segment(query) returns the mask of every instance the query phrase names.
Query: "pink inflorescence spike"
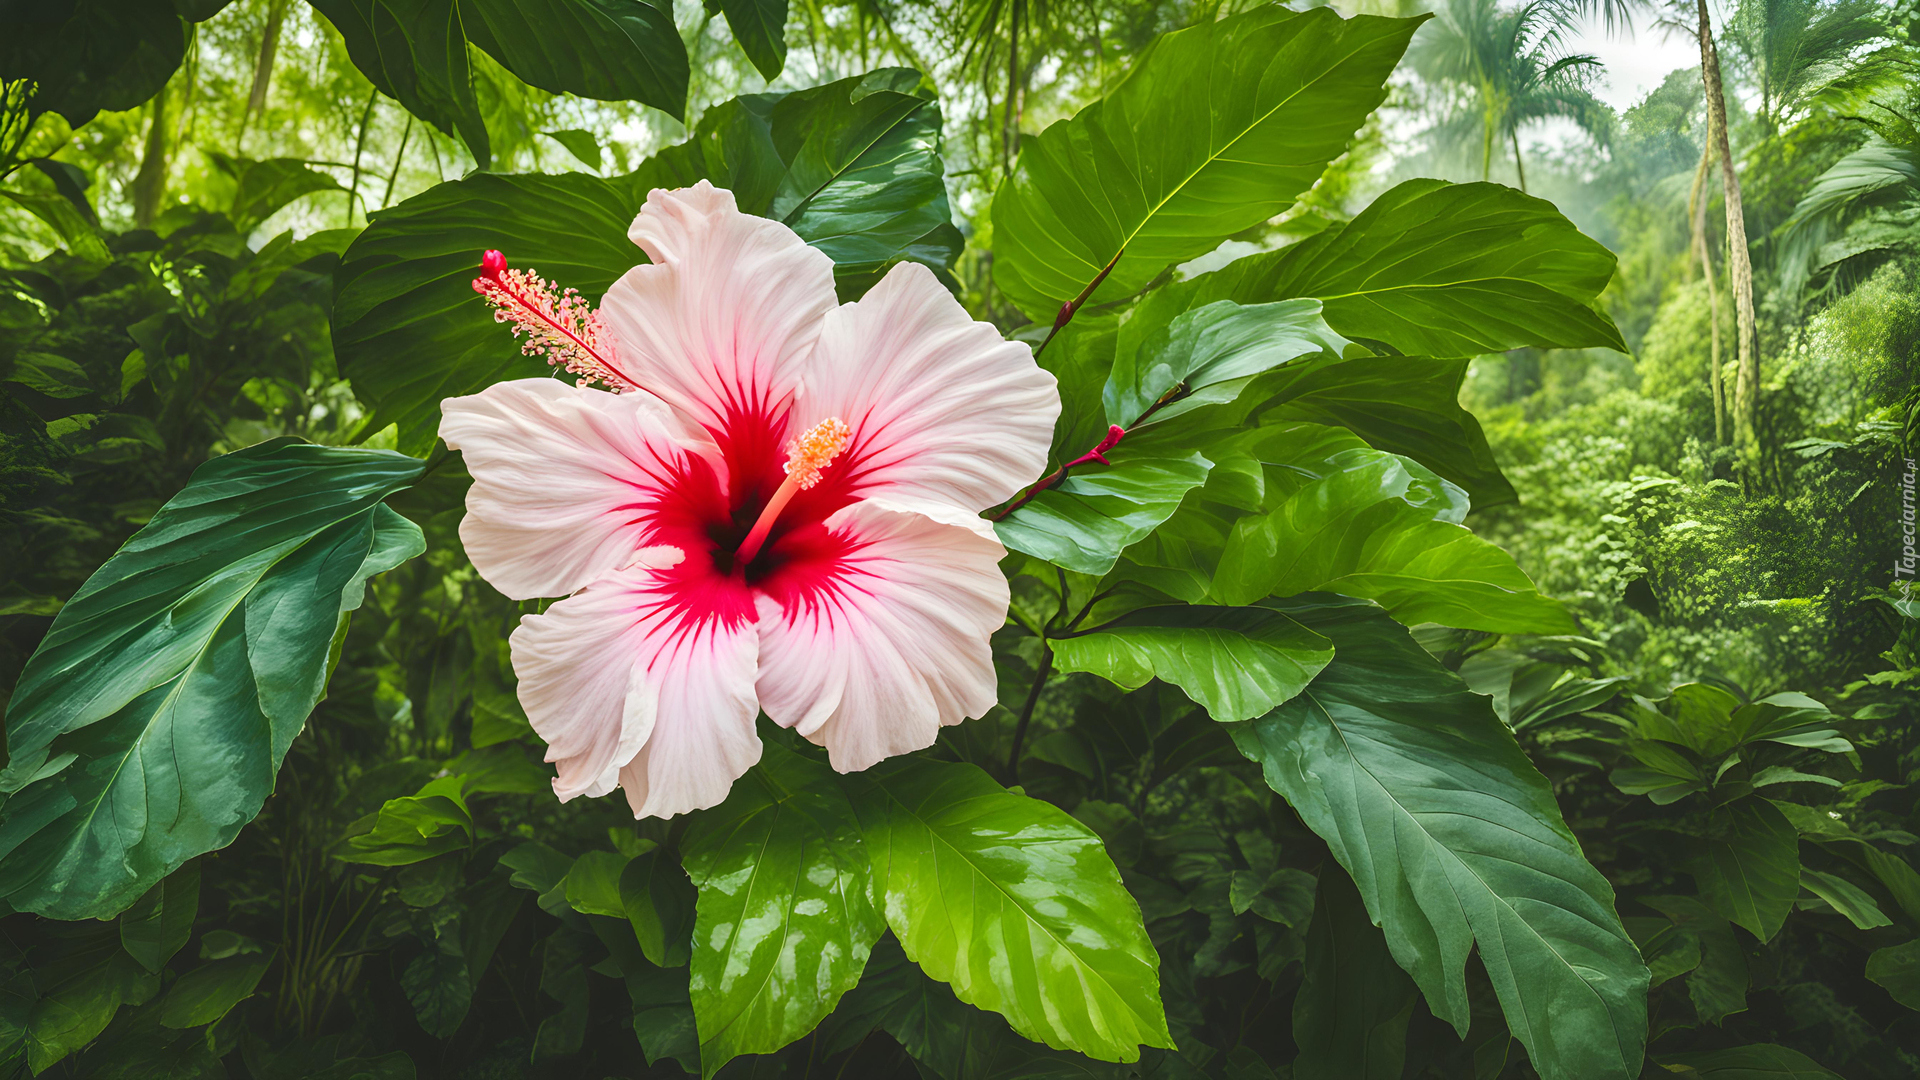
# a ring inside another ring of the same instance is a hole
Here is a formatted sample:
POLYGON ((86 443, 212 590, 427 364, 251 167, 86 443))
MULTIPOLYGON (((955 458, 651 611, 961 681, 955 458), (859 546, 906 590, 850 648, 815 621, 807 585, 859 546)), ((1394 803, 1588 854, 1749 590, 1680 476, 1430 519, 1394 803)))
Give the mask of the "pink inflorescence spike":
POLYGON ((599 315, 574 288, 561 290, 531 271, 508 269, 503 253, 489 249, 483 256, 480 276, 474 279, 473 288, 495 307, 494 320, 512 324, 515 337, 525 334, 522 350, 525 355, 539 355, 586 381, 598 382, 616 393, 636 389, 636 385, 619 373, 612 337, 607 333, 599 315))

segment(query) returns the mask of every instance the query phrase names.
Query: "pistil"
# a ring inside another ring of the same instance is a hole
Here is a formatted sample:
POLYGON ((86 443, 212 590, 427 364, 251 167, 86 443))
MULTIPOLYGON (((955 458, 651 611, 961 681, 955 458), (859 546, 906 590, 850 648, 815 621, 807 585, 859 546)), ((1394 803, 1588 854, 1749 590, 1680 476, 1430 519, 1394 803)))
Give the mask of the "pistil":
POLYGON ((509 269, 501 251, 485 251, 480 276, 473 280, 473 288, 495 306, 495 321, 513 324, 515 337, 525 335, 523 354, 545 356, 549 363, 589 380, 598 381, 617 393, 640 388, 618 369, 613 337, 606 332, 599 315, 575 289, 560 290, 534 272, 509 269))
POLYGON ((757 556, 779 514, 798 491, 810 489, 818 483, 822 472, 845 448, 851 438, 851 429, 837 417, 828 417, 788 444, 788 460, 784 467, 785 478, 765 507, 736 552, 735 565, 746 566, 757 556))

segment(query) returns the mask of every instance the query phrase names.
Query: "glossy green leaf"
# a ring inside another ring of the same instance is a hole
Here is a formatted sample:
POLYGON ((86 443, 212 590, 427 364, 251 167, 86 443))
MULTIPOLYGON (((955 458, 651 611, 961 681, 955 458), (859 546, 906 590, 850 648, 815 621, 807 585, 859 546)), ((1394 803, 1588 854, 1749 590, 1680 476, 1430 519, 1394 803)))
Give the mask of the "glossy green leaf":
POLYGON ((858 292, 886 266, 901 260, 922 261, 942 270, 959 254, 938 157, 940 112, 914 71, 887 69, 794 93, 753 95, 709 108, 688 143, 668 149, 622 177, 477 174, 435 187, 379 214, 345 253, 334 278, 333 345, 358 397, 373 409, 368 431, 398 423, 402 448, 422 452, 434 443, 441 398, 475 392, 504 379, 544 376, 550 370, 541 359, 527 357, 470 289, 484 249, 500 249, 513 264, 596 298, 645 255, 625 235, 651 189, 684 187, 704 178, 733 191, 742 210, 781 220, 834 259, 842 291, 858 292))
POLYGON ((1432 659, 1405 630, 1371 605, 1328 600, 1321 606, 1289 605, 1289 614, 1334 641, 1335 658, 1304 692, 1268 716, 1235 728, 1234 740, 1350 872, 1396 959, 1422 989, 1433 1012, 1465 1035, 1470 1018, 1463 970, 1476 945, 1510 1027, 1545 1080, 1638 1077, 1645 1038, 1648 972, 1615 913, 1611 886, 1585 859, 1545 781, 1483 698, 1432 659))
POLYGON ((1920 938, 1903 944, 1877 949, 1868 959, 1865 969, 1867 978, 1886 989, 1893 998, 1910 1009, 1920 1011, 1920 938))
POLYGON ((1094 673, 1128 690, 1138 689, 1156 677, 1180 687, 1218 722, 1239 721, 1262 715, 1303 690, 1334 656, 1332 642, 1278 612, 1257 608, 1166 606, 1138 610, 1096 629, 1051 641, 1058 671, 1094 673))
POLYGON ((1109 95, 1024 142, 1014 173, 998 190, 992 208, 995 282, 1012 302, 1036 322, 1049 323, 1063 304, 1081 295, 1111 263, 1112 269, 1091 300, 1096 303, 1133 295, 1168 267, 1210 251, 1226 238, 1281 213, 1345 150, 1353 134, 1385 97, 1385 83, 1419 21, 1362 16, 1344 20, 1327 8, 1299 13, 1271 4, 1157 38, 1109 95))
POLYGON ((1088 463, 1069 472, 1064 482, 1045 491, 994 524, 997 536, 1007 548, 1030 554, 1076 573, 1102 575, 1113 569, 1122 551, 1149 535, 1178 510, 1187 493, 1205 482, 1213 462, 1165 430, 1146 430, 1106 453, 1111 464, 1088 463))
POLYGON ((1797 831, 1773 802, 1759 798, 1743 798, 1714 812, 1702 852, 1689 866, 1699 886, 1701 896, 1712 908, 1765 943, 1779 931, 1799 894, 1801 881, 1797 831))
POLYGON ((768 80, 776 78, 783 68, 786 53, 785 28, 789 6, 787 0, 705 0, 705 8, 709 14, 723 13, 736 41, 757 70, 768 80))
POLYGON ((1626 347, 1611 320, 1596 307, 1598 296, 1614 275, 1615 257, 1603 245, 1581 233, 1552 203, 1497 184, 1420 179, 1405 181, 1379 197, 1352 220, 1275 251, 1248 256, 1216 271, 1170 286, 1156 303, 1185 309, 1225 300, 1251 305, 1307 296, 1323 301, 1326 321, 1342 335, 1379 342, 1408 355, 1469 356, 1528 346, 1544 348, 1626 347))
POLYGON ((183 975, 174 983, 161 1003, 161 1024, 173 1028, 193 1028, 217 1022, 241 1001, 252 995, 274 958, 266 953, 232 957, 207 963, 183 975))
POLYGON ((575 860, 564 881, 564 894, 570 907, 581 913, 618 918, 626 918, 626 909, 622 899, 621 880, 630 858, 617 852, 589 851, 575 860))
POLYGON ((1367 909, 1351 878, 1336 866, 1322 867, 1307 940, 1303 978, 1293 1009, 1294 1039, 1300 1050, 1293 1064, 1294 1080, 1400 1080, 1406 1056, 1406 1030, 1419 990, 1396 963, 1379 928, 1368 921, 1367 909))
POLYGON ((1117 354, 1103 397, 1108 423, 1132 430, 1157 403, 1177 390, 1180 397, 1157 410, 1144 423, 1163 423, 1205 405, 1232 401, 1253 378, 1302 356, 1326 352, 1338 357, 1348 343, 1325 326, 1316 301, 1296 301, 1244 306, 1224 301, 1185 312, 1143 341, 1138 349, 1117 354))
POLYGON ((422 462, 390 452, 326 447, 280 438, 211 461, 69 600, 21 675, 7 712, 10 761, 0 787, 11 792, 0 814, 0 890, 15 908, 64 918, 101 917, 118 912, 191 857, 226 845, 261 808, 282 760, 325 687, 331 646, 348 613, 362 603, 365 580, 423 549, 419 529, 379 503, 420 473, 422 462))
POLYGON ((1576 626, 1558 603, 1540 595, 1509 554, 1457 523, 1461 501, 1447 494, 1434 474, 1398 456, 1373 449, 1340 432, 1308 425, 1287 425, 1275 429, 1257 445, 1263 460, 1288 471, 1265 496, 1272 510, 1234 522, 1213 574, 1211 596, 1220 603, 1237 604, 1312 591, 1330 591, 1377 601, 1397 619, 1408 624, 1427 622, 1504 633, 1570 633, 1576 626))
POLYGON ((1133 899, 1096 835, 1055 806, 1008 791, 975 766, 900 756, 852 778, 880 904, 904 950, 929 976, 951 985, 960 1001, 999 1013, 1024 1037, 1108 1061, 1137 1061, 1141 1046, 1172 1046, 1159 996, 1158 960, 1133 899))
POLYGON ((1667 1070, 1685 1076, 1697 1076, 1705 1080, 1842 1080, 1839 1076, 1796 1050, 1774 1044, 1756 1044, 1717 1050, 1661 1055, 1655 1060, 1667 1070))
POLYGON ((868 853, 861 843, 859 820, 828 766, 770 744, 758 765, 737 782, 725 803, 697 817, 684 842, 683 864, 699 892, 691 964, 691 996, 699 1032, 703 1075, 710 1076, 736 1055, 772 1052, 811 1031, 855 983, 884 925, 870 895, 868 853))

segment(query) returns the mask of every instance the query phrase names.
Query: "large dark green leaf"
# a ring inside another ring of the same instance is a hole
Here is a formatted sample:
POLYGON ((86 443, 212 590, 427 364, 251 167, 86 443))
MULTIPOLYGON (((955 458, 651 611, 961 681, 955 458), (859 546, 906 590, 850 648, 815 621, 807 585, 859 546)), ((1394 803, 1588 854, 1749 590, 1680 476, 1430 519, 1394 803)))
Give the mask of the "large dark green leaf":
POLYGON ((210 962, 185 974, 173 984, 161 1005, 161 1024, 173 1028, 198 1027, 218 1021, 240 1002, 251 995, 274 958, 269 953, 230 957, 210 962))
POLYGON ((690 68, 687 53, 673 20, 671 8, 637 0, 459 0, 461 25, 468 39, 523 81, 548 91, 607 101, 639 101, 679 119, 685 114, 690 68))
POLYGON ((381 93, 399 102, 406 110, 452 137, 462 138, 481 170, 491 166, 490 142, 474 88, 467 38, 457 0, 310 0, 343 37, 351 61, 381 93))
POLYGON ((419 474, 422 462, 390 452, 317 446, 282 438, 211 461, 69 600, 23 672, 8 709, 9 767, 0 782, 10 793, 0 816, 0 885, 13 907, 69 919, 116 913, 189 858, 225 846, 259 810, 291 742, 322 693, 334 637, 363 598, 365 580, 422 550, 420 530, 379 502, 419 474))
POLYGON ((132 110, 160 91, 184 59, 191 36, 190 22, 209 16, 212 11, 182 11, 162 0, 82 0, 76 3, 25 3, 9 7, 7 35, 0 45, 0 81, 33 80, 29 107, 32 113, 57 112, 75 129, 90 121, 100 111, 132 110))
POLYGON ((1593 306, 1614 273, 1615 258, 1605 247, 1583 234, 1550 203, 1495 184, 1418 179, 1404 182, 1381 196, 1351 221, 1279 250, 1242 258, 1217 271, 1169 286, 1149 302, 1159 311, 1183 311, 1224 300, 1254 305, 1302 296, 1322 300, 1328 324, 1345 336, 1381 342, 1402 353, 1460 357, 1527 346, 1548 348, 1625 347, 1611 320, 1593 306))
POLYGON ((1920 938, 1898 945, 1877 949, 1869 958, 1865 968, 1866 977, 1881 986, 1897 1001, 1911 1009, 1920 1010, 1920 938))
POLYGON ((784 34, 789 5, 787 0, 703 0, 708 14, 723 13, 736 41, 757 70, 769 81, 777 77, 783 68, 787 49, 784 34))
POLYGON ((1258 608, 1167 606, 1138 610, 1094 630, 1052 641, 1056 666, 1062 672, 1090 672, 1132 691, 1157 677, 1180 687, 1218 722, 1241 721, 1262 715, 1302 691, 1334 655, 1332 643, 1279 612, 1258 608))
POLYGON ((682 862, 699 891, 691 964, 691 997, 699 1032, 703 1075, 710 1076, 737 1054, 770 1053, 811 1031, 858 980, 872 946, 885 928, 869 889, 870 870, 858 817, 828 767, 773 744, 766 746, 761 763, 736 782, 726 802, 698 817, 687 835, 682 862))
POLYGON ((902 756, 852 778, 873 869, 875 888, 888 923, 906 952, 927 974, 951 985, 961 1001, 1005 1015, 1015 1032, 1058 1049, 1073 1049, 1103 1060, 1137 1061, 1141 1045, 1171 1047, 1159 993, 1158 958, 1141 922, 1140 912, 1096 834, 1055 806, 1006 790, 975 766, 902 756))
POLYGON ((1300 1051, 1293 1064, 1294 1080, 1400 1080, 1406 1056, 1406 1029, 1419 991, 1395 961, 1379 928, 1368 922, 1367 909, 1351 878, 1336 866, 1322 868, 1306 945, 1303 979, 1293 1010, 1294 1037, 1300 1051))
POLYGON ((901 260, 924 261, 942 270, 959 254, 936 152, 940 128, 938 105, 922 92, 919 74, 892 68, 798 92, 740 98, 709 110, 689 143, 665 151, 625 177, 478 174, 435 187, 380 214, 348 249, 336 273, 333 336, 337 355, 359 398, 373 407, 372 426, 398 423, 403 449, 422 450, 433 445, 442 397, 475 392, 497 381, 545 374, 545 362, 522 355, 515 340, 494 322, 470 288, 484 249, 502 249, 511 265, 532 268, 553 281, 595 297, 646 256, 625 235, 651 188, 687 186, 704 177, 734 191, 742 210, 779 219, 834 259, 842 290, 856 292, 885 266, 901 260))
POLYGON ((1233 401, 1253 378, 1302 356, 1327 352, 1337 357, 1348 343, 1326 327, 1316 301, 1294 301, 1246 306, 1224 301, 1182 313, 1142 342, 1138 349, 1117 353, 1103 396, 1108 423, 1132 430, 1156 404, 1178 390, 1179 398, 1160 408, 1145 423, 1164 423, 1199 407, 1233 401))
POLYGON ((1347 146, 1355 130, 1385 98, 1385 83, 1419 21, 1362 16, 1343 20, 1328 8, 1297 13, 1275 4, 1159 37, 1109 95, 1025 142, 1014 173, 998 191, 991 209, 995 241, 994 278, 1000 289, 1029 317, 1044 324, 1113 265, 1092 302, 1121 298, 1137 292, 1168 267, 1210 251, 1223 240, 1285 210, 1347 146))
POLYGON ((1768 800, 1750 797, 1737 800, 1713 813, 1710 835, 1690 868, 1699 885, 1701 895, 1715 911, 1754 934, 1762 943, 1771 939, 1791 911, 1800 890, 1800 866, 1797 831, 1776 806, 1768 800))
POLYGON ((1646 1030, 1648 972, 1614 910, 1612 887, 1584 858, 1548 787, 1487 702, 1429 656, 1405 630, 1371 605, 1329 601, 1322 607, 1294 606, 1288 613, 1334 641, 1335 658, 1306 691, 1268 716, 1235 728, 1235 741, 1351 873, 1395 957, 1421 987, 1433 1012, 1465 1034, 1470 1018, 1463 966, 1476 945, 1512 1030, 1545 1080, 1631 1080, 1639 1075, 1646 1030))

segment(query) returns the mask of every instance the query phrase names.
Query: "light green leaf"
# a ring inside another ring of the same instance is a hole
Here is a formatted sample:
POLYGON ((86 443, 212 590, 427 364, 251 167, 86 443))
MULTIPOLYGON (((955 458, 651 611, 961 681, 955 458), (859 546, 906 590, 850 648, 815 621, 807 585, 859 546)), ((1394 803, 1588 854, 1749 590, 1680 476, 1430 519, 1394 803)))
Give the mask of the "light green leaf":
POLYGON ((1205 483, 1213 462, 1164 430, 1149 429, 1106 452, 1111 465, 1089 463, 1070 471, 1062 483, 1043 492, 994 524, 997 536, 1007 548, 1027 553, 1079 574, 1103 575, 1113 569, 1122 551, 1149 535, 1178 510, 1187 493, 1205 483))
POLYGON ((691 963, 691 997, 699 1032, 703 1076, 710 1076, 738 1054, 771 1053, 812 1030, 854 984, 884 926, 870 896, 868 854, 860 842, 860 823, 830 768, 775 745, 767 745, 760 763, 735 784, 726 802, 696 818, 685 840, 683 862, 699 893, 691 963))
POLYGON ((1138 349, 1118 354, 1102 396, 1108 423, 1133 431, 1137 425, 1167 422, 1199 407, 1233 401, 1253 378, 1300 357, 1325 352, 1339 356, 1348 343, 1324 325, 1316 301, 1297 301, 1245 306, 1223 301, 1183 313, 1142 342, 1138 349), (1181 396, 1142 422, 1142 416, 1177 389, 1181 396))
POLYGON ((273 959, 271 954, 253 954, 212 961, 180 977, 169 990, 161 1005, 161 1024, 171 1028, 193 1028, 217 1022, 241 1001, 251 996, 273 959))
POLYGON ((623 872, 632 859, 617 852, 603 851, 589 851, 575 860, 563 884, 568 905, 580 913, 618 918, 626 918, 626 909, 622 899, 621 883, 623 872))
POLYGON ((1720 914, 1744 928, 1763 942, 1770 940, 1784 922, 1800 890, 1800 866, 1797 831, 1773 803, 1761 798, 1743 798, 1715 811, 1703 849, 1690 865, 1703 899, 1720 914))
POLYGON ((390 452, 317 446, 282 438, 211 461, 67 602, 22 674, 7 711, 10 762, 0 788, 13 791, 0 814, 0 890, 14 907, 61 918, 104 917, 122 909, 189 858, 226 845, 259 810, 290 744, 323 691, 332 643, 347 611, 359 605, 367 578, 424 547, 418 529, 379 502, 419 474, 423 462, 390 452), (50 754, 76 754, 66 767, 41 774, 50 754), (387 544, 378 534, 392 530, 405 540, 387 544))
POLYGON ((368 831, 348 838, 343 850, 335 851, 335 857, 346 862, 386 866, 409 865, 472 846, 474 836, 472 816, 466 804, 461 776, 445 776, 430 781, 415 794, 385 801, 368 831))
POLYGON ((1258 608, 1167 606, 1138 610, 1096 629, 1052 640, 1057 669, 1063 672, 1090 672, 1129 690, 1138 689, 1156 677, 1180 687, 1218 722, 1237 721, 1260 716, 1302 691, 1334 655, 1331 642, 1280 613, 1258 608))
POLYGON ((1487 703, 1427 655, 1405 630, 1372 606, 1327 599, 1322 606, 1287 605, 1288 614, 1333 640, 1336 656, 1305 692, 1267 716, 1234 728, 1235 741, 1351 873, 1396 959, 1422 989, 1433 1012, 1465 1035, 1470 1020, 1464 972, 1467 954, 1477 946, 1510 1028, 1546 1080, 1637 1078, 1645 1039, 1648 973, 1614 910, 1612 888, 1585 859, 1543 779, 1487 703))
POLYGON ((565 129, 541 132, 557 142, 581 163, 596 171, 602 167, 604 160, 604 150, 593 133, 582 129, 565 129))
POLYGON ((91 379, 80 365, 64 357, 44 352, 23 352, 14 356, 12 365, 6 372, 5 380, 57 399, 72 399, 96 392, 91 379))
POLYGON ((1134 902, 1095 833, 1054 806, 1006 790, 975 766, 900 756, 848 779, 857 801, 884 916, 906 952, 929 976, 951 985, 960 1001, 1002 1014, 1021 1036, 1109 1061, 1137 1061, 1141 1045, 1172 1047, 1159 994, 1158 960, 1134 902))
POLYGON ((1268 5, 1156 38, 1111 94, 1025 141, 1013 175, 1000 187, 992 206, 995 282, 1011 301, 1037 323, 1050 323, 1063 304, 1080 296, 1111 263, 1112 269, 1090 302, 1121 299, 1138 291, 1168 267, 1210 251, 1224 239, 1279 214, 1319 177, 1385 95, 1385 83, 1419 21, 1362 16, 1343 20, 1328 8, 1299 12, 1268 5))
POLYGON ((1311 591, 1330 591, 1377 601, 1397 619, 1408 624, 1427 622, 1502 633, 1568 633, 1576 628, 1560 605, 1540 595, 1509 555, 1457 523, 1454 500, 1432 497, 1439 480, 1415 464, 1311 425, 1287 425, 1277 429, 1258 446, 1262 459, 1291 471, 1287 485, 1267 492, 1268 513, 1244 517, 1232 526, 1213 578, 1212 597, 1223 604, 1246 604, 1270 595, 1288 596, 1311 591))
POLYGON ((238 232, 244 235, 251 232, 277 211, 300 197, 317 192, 343 190, 336 180, 307 166, 303 160, 284 158, 257 161, 232 157, 218 152, 202 150, 235 184, 229 216, 238 232))
POLYGON ((1865 970, 1867 978, 1886 989, 1897 1001, 1911 1009, 1920 1010, 1920 938, 1899 945, 1880 948, 1869 957, 1865 970))
POLYGON ((1305 297, 1322 300, 1327 322, 1342 335, 1384 343, 1408 355, 1469 356, 1528 346, 1544 348, 1626 347, 1611 320, 1594 305, 1616 269, 1613 253, 1581 232, 1551 203, 1496 184, 1415 179, 1388 190, 1354 218, 1287 247, 1239 259, 1223 268, 1171 286, 1159 304, 1191 308, 1222 300, 1253 304, 1305 297))
POLYGON ((1300 1051, 1293 1064, 1294 1080, 1399 1080, 1405 1065, 1407 1027, 1419 990, 1396 962, 1380 929, 1368 921, 1367 908, 1351 878, 1336 866, 1323 866, 1308 928, 1303 978, 1293 1009, 1294 1037, 1300 1051))

